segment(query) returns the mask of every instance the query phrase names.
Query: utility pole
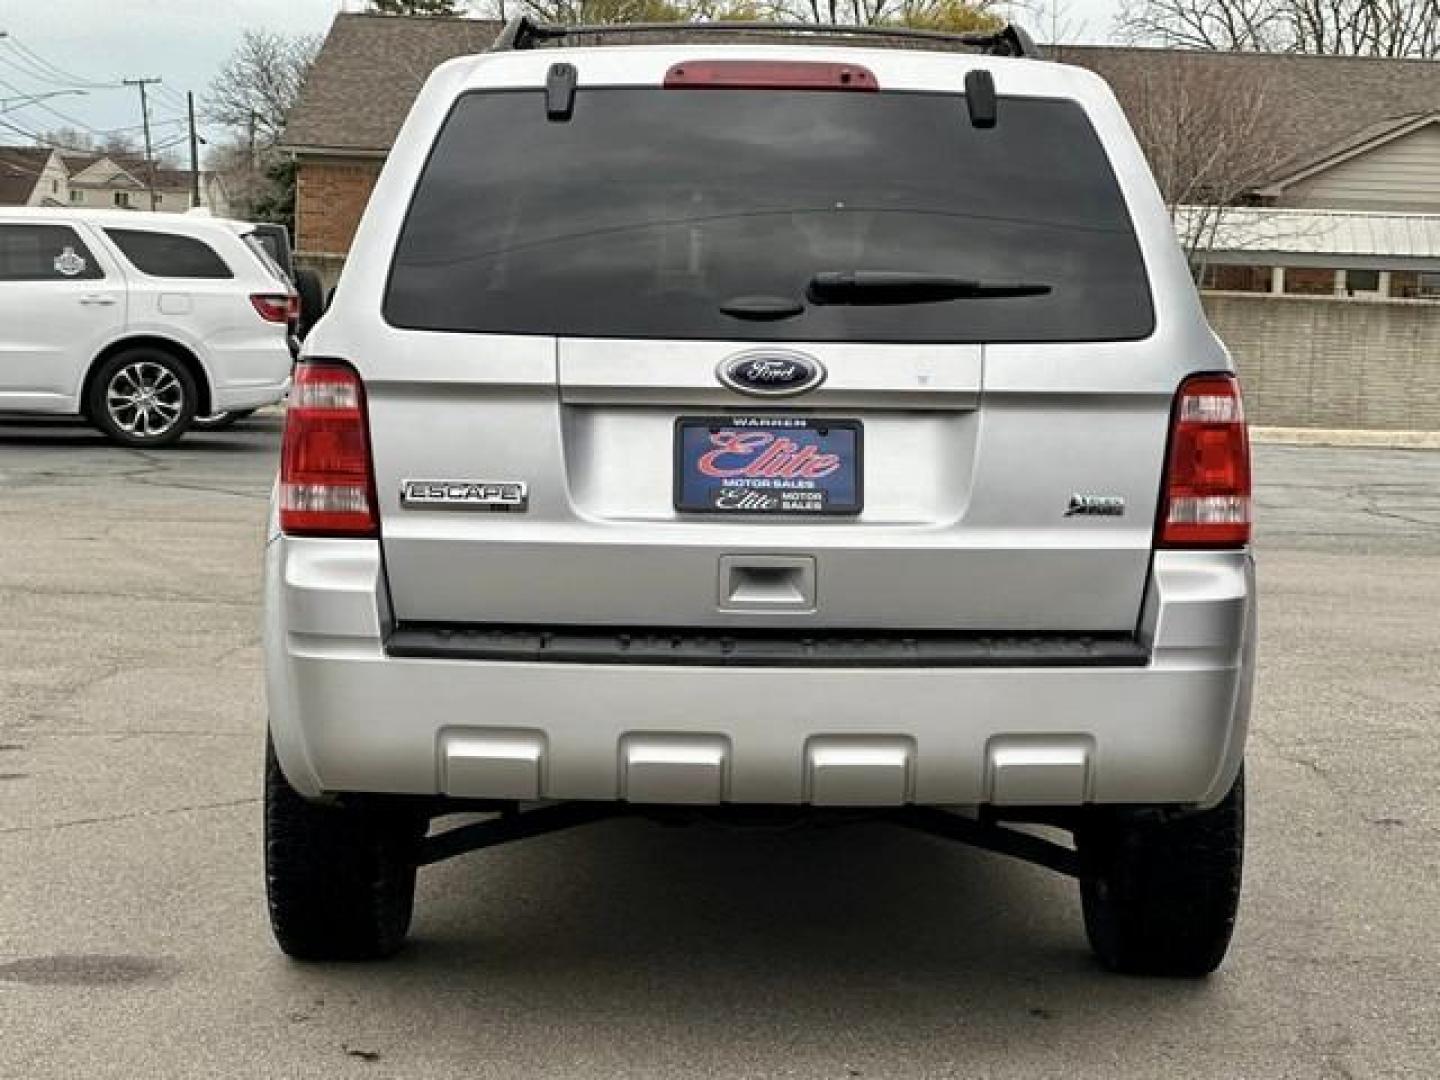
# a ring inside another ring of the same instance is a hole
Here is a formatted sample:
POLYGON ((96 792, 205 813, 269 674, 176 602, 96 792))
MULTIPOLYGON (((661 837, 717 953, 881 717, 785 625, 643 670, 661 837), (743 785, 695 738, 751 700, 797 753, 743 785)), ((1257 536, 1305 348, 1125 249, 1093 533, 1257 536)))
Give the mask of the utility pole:
POLYGON ((147 169, 147 184, 151 211, 157 210, 158 198, 155 187, 155 173, 146 89, 148 85, 161 83, 163 79, 156 77, 149 78, 122 79, 123 85, 139 87, 147 169))
POLYGON ((191 207, 199 207, 201 203, 200 170, 198 151, 198 139, 195 122, 194 93, 186 91, 191 173, 191 207))

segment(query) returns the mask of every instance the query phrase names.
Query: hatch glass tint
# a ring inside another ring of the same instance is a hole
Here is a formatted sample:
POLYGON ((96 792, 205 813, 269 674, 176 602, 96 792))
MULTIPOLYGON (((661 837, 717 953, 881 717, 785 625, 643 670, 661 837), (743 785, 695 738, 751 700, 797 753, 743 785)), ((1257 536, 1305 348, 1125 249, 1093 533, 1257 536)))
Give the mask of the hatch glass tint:
POLYGON ((781 341, 963 342, 1084 341, 1144 338, 1154 329, 1150 292, 1129 215, 1102 146, 1082 109, 1072 101, 1002 97, 996 128, 976 129, 959 94, 581 87, 569 120, 548 120, 543 90, 472 92, 458 99, 419 181, 394 257, 384 305, 387 322, 404 329, 591 337, 781 341), (918 303, 824 303, 806 293, 816 274, 898 273, 990 282, 1044 283, 1045 291, 949 296, 918 303), (773 297, 799 312, 772 318, 737 317, 735 299, 773 297))

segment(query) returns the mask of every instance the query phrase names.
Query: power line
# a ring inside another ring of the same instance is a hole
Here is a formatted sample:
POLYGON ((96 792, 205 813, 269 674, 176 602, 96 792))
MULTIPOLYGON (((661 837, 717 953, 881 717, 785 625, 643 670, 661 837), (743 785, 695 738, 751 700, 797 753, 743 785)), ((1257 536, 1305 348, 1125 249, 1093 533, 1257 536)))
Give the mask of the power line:
POLYGON ((45 85, 55 87, 76 88, 73 82, 66 80, 61 80, 29 63, 21 54, 0 53, 0 64, 9 70, 24 78, 37 81, 45 85))
POLYGON ((44 92, 23 94, 12 98, 0 98, 0 113, 16 110, 54 97, 86 93, 79 90, 56 90, 44 92))
MULTIPOLYGON (((17 111, 21 109, 38 108, 43 110, 69 124, 93 134, 98 134, 82 122, 50 106, 43 101, 36 101, 17 107, 17 111)), ((25 96, 18 86, 0 78, 0 86, 18 94, 25 96)))
MULTIPOLYGON (((137 86, 141 96, 142 122, 136 125, 106 129, 97 129, 69 114, 45 104, 43 100, 27 102, 14 110, 40 109, 72 128, 101 141, 140 130, 144 133, 146 159, 148 164, 152 210, 155 202, 153 163, 156 149, 167 149, 188 140, 191 132, 155 147, 152 140, 152 130, 181 125, 193 125, 191 120, 179 117, 160 118, 152 121, 146 96, 147 87, 156 86, 156 98, 171 108, 186 108, 189 116, 190 103, 176 91, 164 86, 158 78, 102 82, 79 75, 49 60, 10 35, 5 35, 4 42, 11 46, 11 52, 0 55, 0 63, 29 79, 68 89, 114 89, 126 86, 137 86)), ((6 121, 7 129, 49 147, 74 153, 91 152, 91 148, 67 145, 6 121)), ((19 88, 0 78, 0 84, 19 94, 19 88)))
MULTIPOLYGON (((15 148, 0 148, 0 166, 8 172, 17 172, 37 177, 44 176, 44 170, 38 170, 21 164, 17 161, 5 156, 5 150, 15 148)), ((37 149, 50 149, 43 147, 37 147, 37 149)))
POLYGON ((159 88, 157 94, 157 100, 164 100, 173 108, 180 110, 187 109, 187 101, 183 94, 163 84, 159 88))
MULTIPOLYGON (((183 125, 187 123, 186 117, 174 117, 157 120, 152 120, 150 125, 152 129, 156 128, 183 125)), ((144 124, 136 124, 109 129, 105 129, 95 134, 110 135, 116 135, 143 130, 144 124)))
POLYGON ((73 154, 91 154, 96 152, 93 148, 73 146, 57 142, 45 136, 18 126, 7 120, 0 118, 0 126, 31 140, 41 148, 46 148, 73 154))
POLYGON ((36 69, 7 54, 0 54, 0 65, 24 78, 36 80, 47 86, 63 86, 68 88, 71 84, 62 82, 48 76, 36 69))
POLYGON ((63 85, 74 86, 89 89, 116 88, 121 84, 116 81, 103 82, 85 78, 68 71, 49 61, 22 43, 12 35, 7 35, 6 39, 15 51, 33 67, 42 72, 47 71, 54 74, 37 76, 52 81, 59 80, 63 85))
MULTIPOLYGON (((19 112, 36 108, 41 109, 73 128, 100 139, 142 130, 145 124, 139 124, 108 129, 96 129, 71 115, 46 104, 42 101, 30 101, 13 107, 8 111, 19 112)), ((182 117, 172 117, 150 122, 152 127, 167 127, 187 124, 187 120, 182 117)), ((18 94, 22 97, 33 96, 23 94, 16 85, 0 78, 0 86, 18 94)))
MULTIPOLYGON (((65 154, 90 156, 94 157, 124 155, 118 151, 108 151, 102 146, 83 146, 73 145, 55 140, 48 135, 19 126, 0 117, 0 126, 33 142, 37 148, 53 150, 65 154)), ((152 151, 159 152, 183 144, 188 138, 188 133, 169 139, 154 146, 152 151)), ((8 161, 6 166, 40 175, 40 173, 8 161)), ((0 145, 0 155, 7 148, 0 145)))

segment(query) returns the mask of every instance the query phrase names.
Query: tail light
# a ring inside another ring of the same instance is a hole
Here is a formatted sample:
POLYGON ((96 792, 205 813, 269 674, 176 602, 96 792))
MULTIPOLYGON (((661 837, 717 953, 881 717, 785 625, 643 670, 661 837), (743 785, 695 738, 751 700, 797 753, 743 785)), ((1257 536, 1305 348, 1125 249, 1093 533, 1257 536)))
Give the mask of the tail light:
POLYGON ((261 318, 268 322, 277 323, 288 323, 299 318, 299 299, 297 295, 280 293, 272 294, 257 293, 250 296, 251 303, 261 318))
POLYGON ((1252 499, 1249 448, 1239 383, 1229 374, 1191 376, 1181 384, 1174 406, 1169 453, 1156 545, 1174 548, 1214 548, 1242 546, 1250 541, 1252 499))
POLYGON ((377 537, 378 523, 363 386, 356 371, 341 363, 307 362, 296 366, 282 441, 279 492, 281 530, 290 535, 352 537, 377 537))

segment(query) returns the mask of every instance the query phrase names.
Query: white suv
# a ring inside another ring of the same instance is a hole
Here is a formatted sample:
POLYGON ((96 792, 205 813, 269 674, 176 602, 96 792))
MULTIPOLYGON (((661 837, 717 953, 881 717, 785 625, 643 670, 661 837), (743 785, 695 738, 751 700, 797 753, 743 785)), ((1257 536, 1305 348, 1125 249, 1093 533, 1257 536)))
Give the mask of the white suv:
POLYGON ((1204 316, 1161 198, 1115 97, 1093 73, 1032 58, 1016 31, 959 37, 972 53, 802 45, 788 27, 750 45, 713 40, 760 31, 725 23, 660 46, 547 47, 594 32, 518 22, 490 55, 447 62, 426 83, 376 186, 331 308, 306 341, 288 417, 266 562, 265 643, 271 742, 265 807, 272 926, 283 949, 302 957, 381 955, 399 946, 410 917, 416 867, 452 854, 620 813, 743 820, 866 814, 1010 853, 1078 877, 1091 944, 1118 971, 1200 975, 1218 965, 1230 938, 1240 884, 1244 749, 1255 641, 1248 444, 1236 379, 1204 316), (426 834, 441 814, 480 810, 499 816, 426 834), (1065 830, 1064 844, 1010 827, 1016 822, 1065 830))
POLYGON ((283 399, 291 368, 290 336, 299 310, 293 291, 248 236, 249 225, 197 215, 0 207, 0 411, 82 415, 117 442, 132 446, 159 446, 178 440, 198 416, 251 410, 283 399))

